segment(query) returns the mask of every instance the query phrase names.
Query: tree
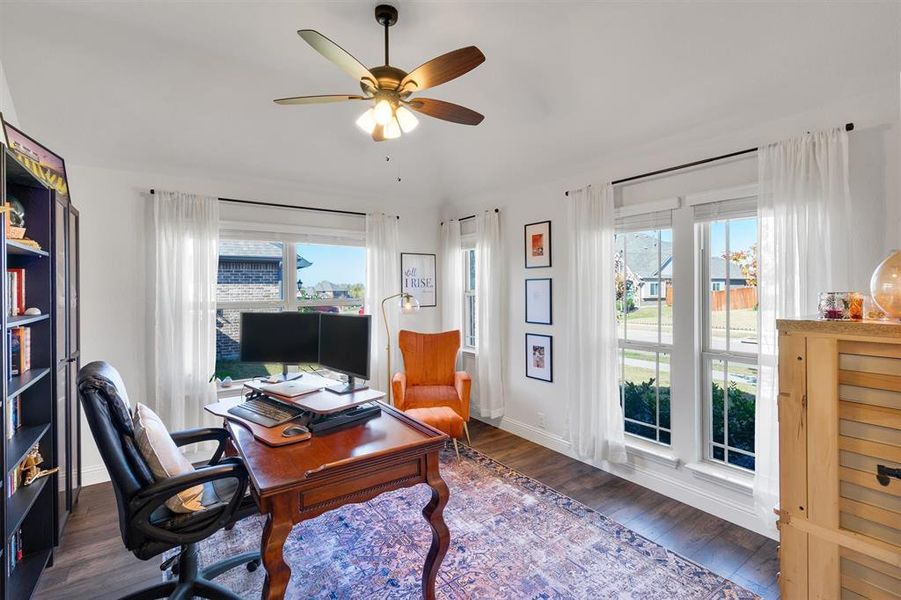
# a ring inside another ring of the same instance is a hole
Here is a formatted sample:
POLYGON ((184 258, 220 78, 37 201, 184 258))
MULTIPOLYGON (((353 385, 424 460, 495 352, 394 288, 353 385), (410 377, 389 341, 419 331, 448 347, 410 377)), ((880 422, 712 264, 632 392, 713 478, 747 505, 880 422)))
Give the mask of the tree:
POLYGON ((350 297, 355 299, 359 299, 364 297, 364 285, 361 283, 358 283, 349 285, 348 292, 350 297))
POLYGON ((753 287, 757 287, 758 277, 758 259, 757 244, 755 243, 748 250, 736 251, 729 253, 724 253, 722 258, 731 262, 739 266, 748 286, 753 287))

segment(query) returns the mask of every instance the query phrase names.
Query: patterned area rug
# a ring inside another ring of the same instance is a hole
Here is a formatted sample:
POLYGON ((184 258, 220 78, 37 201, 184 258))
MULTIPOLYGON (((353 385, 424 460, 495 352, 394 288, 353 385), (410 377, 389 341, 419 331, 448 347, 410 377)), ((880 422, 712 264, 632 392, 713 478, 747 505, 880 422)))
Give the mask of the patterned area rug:
MULTIPOLYGON (((442 453, 442 475, 451 490, 444 517, 451 531, 451 544, 438 575, 437 592, 438 598, 571 599, 754 599, 756 595, 643 537, 587 507, 463 445, 459 463, 451 450, 442 453)), ((432 537, 420 511, 429 498, 427 488, 422 485, 385 494, 367 503, 347 506, 296 526, 285 545, 284 555, 293 573, 286 598, 368 599, 373 598, 420 598, 420 573, 432 537)), ((230 532, 223 531, 201 545, 201 561, 206 564, 258 547, 262 529, 262 518, 244 520, 230 532)), ((262 589, 263 568, 251 574, 240 566, 215 580, 247 598, 259 598, 262 589)))

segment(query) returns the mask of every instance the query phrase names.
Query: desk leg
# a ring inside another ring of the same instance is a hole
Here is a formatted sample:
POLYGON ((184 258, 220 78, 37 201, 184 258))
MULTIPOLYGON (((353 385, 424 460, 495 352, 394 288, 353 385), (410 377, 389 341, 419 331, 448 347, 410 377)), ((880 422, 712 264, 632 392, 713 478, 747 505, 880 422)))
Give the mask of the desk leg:
POLYGON ((449 498, 449 492, 446 484, 440 476, 438 453, 436 452, 427 456, 427 483, 432 491, 431 499, 421 512, 431 527, 432 533, 432 542, 425 561, 422 578, 422 591, 424 600, 435 600, 435 586, 437 574, 449 546, 450 538, 450 532, 443 519, 443 510, 449 498))
POLYGON ((291 574, 291 570, 285 562, 283 555, 283 546, 294 525, 298 510, 296 499, 290 495, 284 494, 268 500, 268 509, 262 537, 261 552, 262 562, 266 573, 262 596, 264 600, 279 600, 284 598, 291 574))

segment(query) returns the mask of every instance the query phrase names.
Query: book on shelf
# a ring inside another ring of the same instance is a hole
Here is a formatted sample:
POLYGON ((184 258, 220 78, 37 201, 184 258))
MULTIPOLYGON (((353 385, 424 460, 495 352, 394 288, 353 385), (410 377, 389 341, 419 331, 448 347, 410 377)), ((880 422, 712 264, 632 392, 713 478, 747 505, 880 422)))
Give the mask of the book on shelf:
POLYGON ((9 556, 7 562, 7 576, 11 575, 16 566, 24 558, 24 552, 22 530, 20 527, 9 539, 9 556))
POLYGON ((9 329, 10 335, 9 343, 11 362, 10 375, 20 375, 31 369, 31 331, 30 327, 15 327, 9 329))
POLYGON ((7 487, 7 496, 8 498, 13 496, 19 488, 23 479, 24 461, 20 461, 8 474, 6 483, 7 487))
POLYGON ((21 396, 17 396, 5 404, 6 414, 6 425, 7 439, 11 439, 15 435, 16 431, 20 428, 22 423, 21 400, 21 396))
POLYGON ((25 268, 7 268, 8 288, 8 297, 7 299, 9 316, 18 316, 23 314, 26 308, 25 297, 25 268))

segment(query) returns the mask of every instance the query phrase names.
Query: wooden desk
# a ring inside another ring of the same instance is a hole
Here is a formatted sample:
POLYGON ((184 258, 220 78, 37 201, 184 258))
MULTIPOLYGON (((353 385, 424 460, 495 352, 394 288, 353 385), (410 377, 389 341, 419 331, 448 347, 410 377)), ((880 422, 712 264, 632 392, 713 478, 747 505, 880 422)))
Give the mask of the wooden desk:
POLYGON ((439 451, 447 438, 445 434, 414 420, 392 407, 382 404, 382 414, 361 424, 314 436, 310 440, 283 447, 270 447, 257 441, 249 431, 239 424, 229 421, 227 425, 237 450, 245 462, 252 482, 252 491, 266 519, 262 539, 261 554, 266 573, 263 599, 283 599, 290 577, 290 569, 283 559, 283 546, 294 525, 347 504, 367 501, 385 492, 424 483, 432 489, 431 498, 422 512, 432 531, 432 542, 426 558, 422 576, 423 598, 435 599, 435 582, 438 570, 449 546, 450 534, 442 516, 449 495, 448 489, 439 472, 439 451))

